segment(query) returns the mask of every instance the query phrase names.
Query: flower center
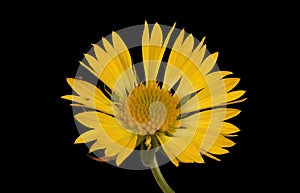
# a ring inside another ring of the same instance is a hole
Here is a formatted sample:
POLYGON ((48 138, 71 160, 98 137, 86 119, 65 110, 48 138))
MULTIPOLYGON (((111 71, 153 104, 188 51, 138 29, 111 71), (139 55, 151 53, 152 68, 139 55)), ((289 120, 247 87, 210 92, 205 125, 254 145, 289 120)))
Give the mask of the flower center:
POLYGON ((170 130, 175 129, 180 125, 179 120, 177 120, 177 117, 180 113, 180 108, 177 108, 177 104, 179 103, 179 99, 177 95, 172 95, 169 91, 165 89, 161 89, 159 85, 154 81, 150 81, 146 84, 141 84, 135 87, 128 97, 126 102, 123 107, 123 117, 120 118, 124 120, 123 121, 129 128, 132 131, 139 135, 153 135, 157 131, 172 131, 170 130))

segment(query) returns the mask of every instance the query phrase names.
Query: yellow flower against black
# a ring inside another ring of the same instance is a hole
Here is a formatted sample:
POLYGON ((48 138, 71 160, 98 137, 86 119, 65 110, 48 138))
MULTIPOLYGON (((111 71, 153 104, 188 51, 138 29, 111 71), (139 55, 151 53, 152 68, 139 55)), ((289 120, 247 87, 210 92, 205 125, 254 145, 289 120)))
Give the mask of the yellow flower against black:
POLYGON ((153 24, 152 30, 146 22, 145 23, 141 40, 142 52, 143 81, 137 70, 128 48, 119 34, 114 31, 111 35, 111 42, 104 37, 101 44, 93 44, 94 55, 85 54, 86 63, 80 61, 80 64, 103 83, 107 89, 101 89, 95 85, 80 79, 68 78, 67 81, 76 94, 63 96, 62 98, 73 101, 72 105, 85 108, 85 111, 75 114, 75 120, 90 129, 83 133, 76 139, 75 143, 93 143, 90 147, 90 153, 100 150, 104 150, 104 155, 100 160, 109 160, 114 159, 117 166, 121 165, 134 150, 140 150, 142 162, 151 169, 160 187, 165 191, 172 191, 163 178, 158 168, 156 152, 162 151, 169 160, 177 167, 180 162, 187 163, 204 163, 204 155, 219 161, 218 155, 228 153, 227 147, 232 147, 235 143, 228 138, 235 136, 240 129, 226 121, 239 114, 240 110, 227 106, 247 100, 241 98, 246 91, 241 90, 233 91, 234 87, 239 83, 239 78, 228 77, 233 72, 217 70, 216 65, 218 53, 207 54, 207 50, 204 42, 205 38, 195 44, 195 39, 192 34, 187 34, 183 29, 174 37, 172 36, 175 29, 175 24, 169 30, 165 36, 159 24, 153 24), (166 61, 162 61, 171 38, 175 38, 166 61), (158 77, 164 62, 163 79, 158 77))

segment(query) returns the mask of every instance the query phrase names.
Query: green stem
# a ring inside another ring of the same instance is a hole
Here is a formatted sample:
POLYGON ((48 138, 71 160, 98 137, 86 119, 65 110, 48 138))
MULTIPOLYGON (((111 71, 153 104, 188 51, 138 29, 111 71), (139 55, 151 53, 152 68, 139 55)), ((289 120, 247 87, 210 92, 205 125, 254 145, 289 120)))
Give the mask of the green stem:
POLYGON ((161 189, 164 193, 174 193, 174 192, 170 186, 168 185, 161 172, 158 165, 156 158, 156 157, 154 154, 153 161, 151 169, 153 175, 157 183, 161 189))

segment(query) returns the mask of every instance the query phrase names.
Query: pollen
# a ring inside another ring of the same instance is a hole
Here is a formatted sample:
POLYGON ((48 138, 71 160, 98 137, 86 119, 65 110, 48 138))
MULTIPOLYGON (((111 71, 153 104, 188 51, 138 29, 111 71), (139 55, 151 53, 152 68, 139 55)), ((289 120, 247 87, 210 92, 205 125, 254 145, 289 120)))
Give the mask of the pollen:
POLYGON ((128 97, 126 101, 123 105, 123 117, 121 117, 122 121, 127 125, 130 130, 139 135, 152 135, 159 131, 167 131, 171 132, 179 126, 179 120, 176 119, 180 113, 180 108, 176 108, 179 102, 178 96, 174 95, 166 89, 162 89, 157 83, 156 81, 150 81, 145 84, 141 84, 135 87, 128 97))

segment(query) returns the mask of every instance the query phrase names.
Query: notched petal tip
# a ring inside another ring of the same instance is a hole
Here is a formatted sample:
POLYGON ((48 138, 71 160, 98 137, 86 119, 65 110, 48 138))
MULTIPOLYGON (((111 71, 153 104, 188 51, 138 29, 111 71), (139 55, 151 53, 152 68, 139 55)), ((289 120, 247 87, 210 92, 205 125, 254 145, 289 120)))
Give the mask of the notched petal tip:
POLYGON ((88 152, 89 154, 95 151, 95 149, 91 148, 89 148, 88 152))
POLYGON ((115 33, 114 29, 112 32, 112 36, 114 36, 118 35, 116 31, 115 33))

